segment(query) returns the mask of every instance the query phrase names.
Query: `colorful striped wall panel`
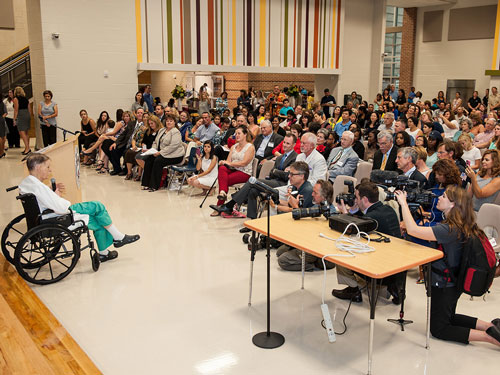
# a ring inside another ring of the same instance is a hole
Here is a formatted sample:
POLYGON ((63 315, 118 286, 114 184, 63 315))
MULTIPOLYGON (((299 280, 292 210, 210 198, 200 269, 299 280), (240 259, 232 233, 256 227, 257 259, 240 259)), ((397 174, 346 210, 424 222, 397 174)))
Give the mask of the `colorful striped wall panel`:
POLYGON ((150 65, 180 68, 213 67, 214 71, 228 69, 234 70, 240 68, 246 71, 261 71, 281 69, 289 73, 313 69, 317 73, 339 73, 341 66, 341 45, 343 25, 343 0, 136 0, 137 57, 139 65, 146 68, 150 65))

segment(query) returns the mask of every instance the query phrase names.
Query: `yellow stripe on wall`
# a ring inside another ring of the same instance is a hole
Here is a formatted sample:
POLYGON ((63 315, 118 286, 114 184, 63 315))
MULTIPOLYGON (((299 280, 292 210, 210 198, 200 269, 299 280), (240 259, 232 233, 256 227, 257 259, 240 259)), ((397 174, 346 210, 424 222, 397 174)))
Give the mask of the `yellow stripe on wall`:
POLYGON ((335 59, 334 57, 336 40, 335 36, 336 28, 336 19, 337 19, 336 15, 337 1, 333 0, 332 13, 332 23, 331 21, 332 27, 331 50, 331 56, 330 54, 331 62, 331 69, 335 68, 334 67, 334 63, 335 59))
POLYGON ((261 66, 265 66, 266 61, 265 57, 266 57, 266 6, 266 0, 260 0, 260 36, 259 41, 260 45, 259 52, 259 65, 261 66))
POLYGON ((492 66, 491 69, 494 70, 499 70, 499 68, 497 65, 497 57, 499 40, 500 24, 500 0, 499 0, 497 6, 496 24, 495 33, 494 47, 493 56, 492 66))
POLYGON ((236 65, 236 0, 233 0, 232 3, 232 61, 233 59, 232 66, 236 65))
POLYGON ((135 0, 136 25, 137 50, 137 59, 138 63, 142 63, 142 40, 141 19, 141 0, 135 0))

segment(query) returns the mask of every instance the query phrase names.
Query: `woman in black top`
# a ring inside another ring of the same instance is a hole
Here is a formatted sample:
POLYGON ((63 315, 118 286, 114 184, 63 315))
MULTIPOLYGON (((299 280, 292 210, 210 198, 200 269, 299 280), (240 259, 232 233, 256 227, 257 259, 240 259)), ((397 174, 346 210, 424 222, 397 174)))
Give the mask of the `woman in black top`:
POLYGON ((22 155, 28 155, 31 151, 29 141, 29 137, 28 133, 30 126, 32 111, 29 106, 29 102, 27 98, 23 89, 19 86, 14 89, 14 94, 15 96, 13 100, 14 106, 14 124, 17 128, 19 132, 20 136, 24 143, 25 149, 22 153, 22 155))
POLYGON ((398 94, 398 96, 396 102, 399 105, 404 105, 407 101, 404 89, 399 89, 398 94))
POLYGON ((358 127, 352 130, 352 131, 354 135, 354 142, 352 146, 353 149, 357 154, 361 161, 362 160, 364 159, 365 149, 364 145, 363 144, 360 140, 361 136, 361 131, 358 127))
POLYGON ((488 342, 500 347, 500 319, 495 319, 491 323, 456 313, 456 306, 461 294, 461 292, 450 278, 445 276, 448 267, 452 268, 459 267, 464 243, 470 236, 476 236, 487 241, 487 237, 477 224, 472 204, 472 199, 464 189, 454 185, 450 185, 438 200, 437 209, 443 212, 444 220, 436 225, 431 227, 418 226, 412 216, 406 200, 406 193, 399 191, 395 193, 402 210, 403 220, 408 234, 417 238, 429 241, 436 241, 441 247, 447 260, 440 259, 432 263, 431 292, 431 306, 430 329, 432 335, 437 338, 467 344, 471 341, 479 341, 488 342))

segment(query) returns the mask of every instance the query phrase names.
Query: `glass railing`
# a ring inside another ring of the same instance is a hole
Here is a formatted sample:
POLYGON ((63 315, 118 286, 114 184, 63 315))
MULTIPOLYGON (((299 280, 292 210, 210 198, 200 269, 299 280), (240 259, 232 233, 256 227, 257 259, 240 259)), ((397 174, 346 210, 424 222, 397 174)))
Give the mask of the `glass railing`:
POLYGON ((26 47, 0 62, 0 89, 3 96, 7 95, 8 90, 19 86, 23 88, 28 98, 32 98, 31 72, 29 47, 26 47))

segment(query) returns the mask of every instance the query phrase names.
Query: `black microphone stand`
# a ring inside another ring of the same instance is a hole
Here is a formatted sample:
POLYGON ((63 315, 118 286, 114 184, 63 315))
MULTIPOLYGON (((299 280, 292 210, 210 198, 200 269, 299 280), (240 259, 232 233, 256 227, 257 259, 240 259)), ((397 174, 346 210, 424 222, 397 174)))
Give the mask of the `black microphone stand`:
MULTIPOLYGON (((261 348, 271 349, 279 347, 285 342, 284 336, 276 332, 271 332, 270 327, 270 202, 272 198, 270 193, 265 195, 267 202, 267 236, 266 240, 267 258, 267 331, 258 333, 253 336, 252 341, 255 345, 261 348)), ((252 241, 252 258, 254 258, 256 241, 252 241)))
POLYGON ((71 132, 73 131, 68 130, 57 125, 49 125, 56 128, 57 129, 61 130, 63 133, 63 141, 66 141, 66 134, 68 133, 72 135, 76 135, 76 132, 71 132))

